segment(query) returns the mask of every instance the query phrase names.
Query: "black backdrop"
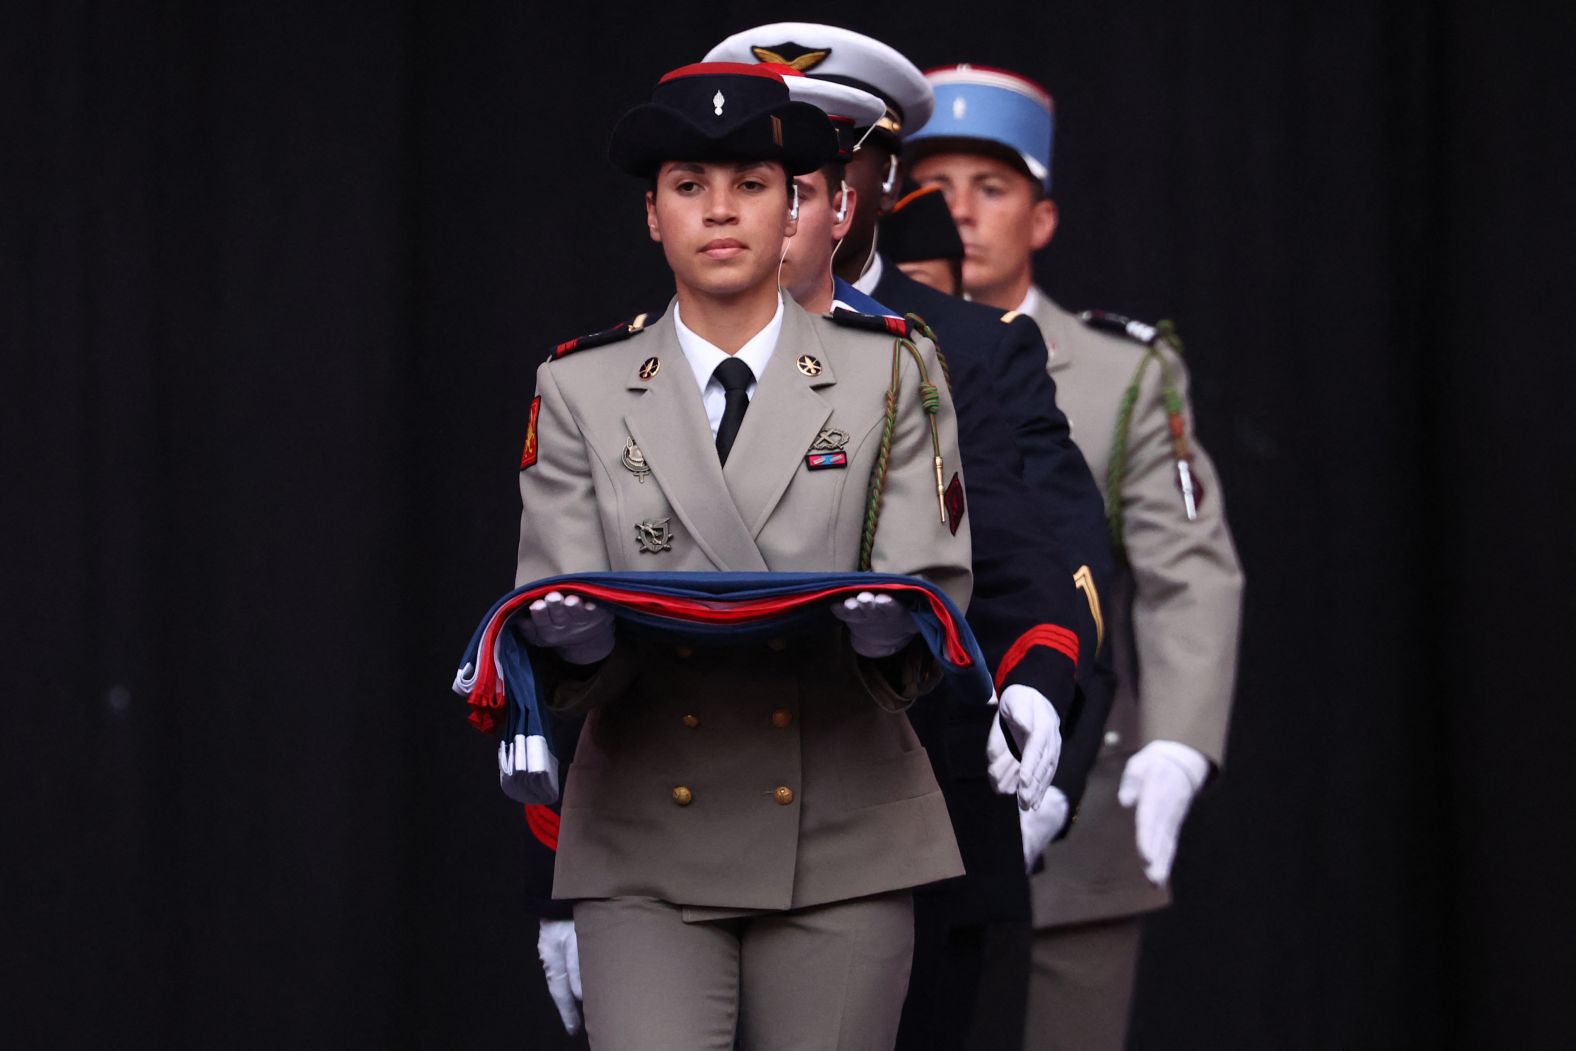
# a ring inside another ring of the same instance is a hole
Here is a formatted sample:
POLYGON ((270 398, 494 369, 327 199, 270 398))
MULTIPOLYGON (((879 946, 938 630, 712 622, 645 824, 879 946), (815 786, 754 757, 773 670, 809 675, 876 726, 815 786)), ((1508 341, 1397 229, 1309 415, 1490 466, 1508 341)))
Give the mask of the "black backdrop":
POLYGON ((1568 245, 1572 18, 1458 3, 970 3, 528 7, 522 3, 57 3, 9 11, 0 30, 0 213, 4 700, 3 1025, 15 1046, 559 1046, 534 959, 534 929, 513 895, 523 836, 518 812, 497 793, 491 754, 445 686, 473 621, 510 581, 516 522, 515 467, 534 367, 546 345, 664 302, 663 269, 642 228, 637 188, 601 160, 611 123, 664 72, 749 23, 789 16, 837 21, 881 35, 925 66, 964 59, 1022 69, 1058 96, 1057 193, 1065 218, 1040 275, 1065 304, 1176 318, 1188 342, 1205 440, 1218 458, 1250 583, 1240 689, 1226 779, 1194 811, 1175 878, 1179 905, 1152 925, 1134 1040, 1138 1048, 1522 1045, 1562 1014, 1568 969, 1539 963, 1570 945, 1561 850, 1572 826, 1552 774, 1573 754, 1564 642, 1573 618, 1568 245))

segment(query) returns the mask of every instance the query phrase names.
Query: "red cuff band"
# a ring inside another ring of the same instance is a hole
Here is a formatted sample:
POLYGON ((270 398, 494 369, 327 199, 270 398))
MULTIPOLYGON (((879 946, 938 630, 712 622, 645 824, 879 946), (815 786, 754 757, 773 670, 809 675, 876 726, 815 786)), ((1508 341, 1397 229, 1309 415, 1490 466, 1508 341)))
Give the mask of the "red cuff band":
POLYGON ((524 808, 527 824, 532 834, 548 849, 556 852, 559 837, 560 815, 545 805, 527 804, 524 808))
POLYGON ((1016 640, 1003 657, 998 667, 995 682, 998 691, 1011 672, 1035 646, 1045 646, 1066 655, 1077 667, 1079 652, 1079 642, 1076 633, 1056 625, 1044 624, 1031 628, 1016 640))

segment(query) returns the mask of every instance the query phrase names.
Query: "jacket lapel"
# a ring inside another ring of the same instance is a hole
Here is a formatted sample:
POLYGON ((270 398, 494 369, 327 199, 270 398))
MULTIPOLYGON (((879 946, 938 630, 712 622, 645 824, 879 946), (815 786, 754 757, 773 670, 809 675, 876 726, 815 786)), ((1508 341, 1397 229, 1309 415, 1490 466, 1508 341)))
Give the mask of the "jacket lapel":
POLYGON ((746 413, 723 474, 738 511, 752 538, 757 537, 798 471, 803 469, 806 454, 831 415, 832 407, 816 390, 836 383, 830 357, 820 339, 814 318, 787 298, 780 337, 746 413), (797 364, 807 354, 820 366, 815 376, 807 375, 797 364))
MULTIPOLYGON (((768 568, 734 502, 730 498, 701 398, 688 362, 678 343, 670 311, 650 328, 651 354, 661 363, 657 373, 648 380, 640 378, 638 366, 629 373, 628 388, 642 392, 624 416, 624 422, 683 526, 708 558, 721 571, 764 571, 768 568)), ((740 455, 737 445, 729 460, 740 455)))

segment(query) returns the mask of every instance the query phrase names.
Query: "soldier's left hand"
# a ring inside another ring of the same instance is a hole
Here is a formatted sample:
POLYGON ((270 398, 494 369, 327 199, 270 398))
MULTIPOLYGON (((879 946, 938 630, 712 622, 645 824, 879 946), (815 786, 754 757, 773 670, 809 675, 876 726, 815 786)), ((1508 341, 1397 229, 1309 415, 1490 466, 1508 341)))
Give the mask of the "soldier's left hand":
POLYGON ((1053 786, 1048 790, 1040 803, 1034 807, 1019 812, 1021 838, 1026 872, 1032 872, 1040 856, 1060 832, 1068 819, 1069 811, 1069 800, 1063 792, 1053 786))
POLYGON ((1059 761, 1061 746, 1059 715, 1044 694, 1028 686, 1013 683, 1001 693, 998 709, 998 721, 1012 733, 1020 752, 1017 794, 1020 809, 1031 809, 1040 803, 1049 787, 1059 761))
POLYGON ((566 661, 576 664, 593 664, 607 657, 614 645, 613 615, 592 601, 573 594, 565 595, 554 590, 529 605, 530 622, 522 626, 522 632, 529 643, 539 646, 556 648, 566 661))
POLYGON ((1208 777, 1209 761, 1195 749, 1175 741, 1155 740, 1144 746, 1128 760, 1119 784, 1118 800, 1125 807, 1137 806, 1135 817, 1137 849, 1145 862, 1145 875, 1155 885, 1162 886, 1167 882, 1174 860, 1180 827, 1195 795, 1208 777))
POLYGON ((862 591, 833 605, 831 612, 848 626, 852 645, 856 653, 867 658, 886 657, 902 649, 918 633, 913 618, 906 606, 894 600, 890 595, 862 591))

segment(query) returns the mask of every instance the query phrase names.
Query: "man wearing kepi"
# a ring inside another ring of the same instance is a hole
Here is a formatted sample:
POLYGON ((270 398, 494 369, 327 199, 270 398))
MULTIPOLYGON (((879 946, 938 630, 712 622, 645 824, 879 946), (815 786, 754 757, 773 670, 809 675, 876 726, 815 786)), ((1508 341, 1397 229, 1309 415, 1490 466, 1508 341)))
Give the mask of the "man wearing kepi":
MULTIPOLYGON (((901 606, 863 594, 835 608, 847 630, 752 647, 664 647, 615 631, 607 612, 573 595, 549 594, 530 607, 529 643, 560 658, 546 699, 559 711, 587 714, 563 800, 553 896, 572 900, 588 1035, 597 1048, 888 1047, 895 1031, 912 949, 911 887, 962 871, 942 798, 902 710, 934 682, 930 656, 901 606)), ((516 583, 587 571, 848 571, 859 567, 926 578, 963 606, 970 591, 969 524, 938 491, 936 462, 961 486, 954 420, 932 345, 895 346, 892 334, 808 314, 779 294, 776 271, 795 225, 789 176, 819 169, 836 147, 825 115, 790 98, 779 74, 755 67, 704 63, 673 71, 617 125, 609 151, 615 165, 648 181, 647 224, 674 273, 677 297, 662 320, 560 345, 539 372, 520 480, 523 509, 516 583), (884 454, 884 494, 869 559, 861 558, 867 480, 884 454)), ((1025 753, 1024 797, 1032 804, 1044 793, 1053 743, 1043 729, 1013 726, 1025 753)))
MULTIPOLYGON (((908 278, 874 251, 877 218, 897 185, 898 135, 928 119, 933 92, 917 67, 880 41, 836 27, 805 23, 777 23, 737 33, 710 51, 707 58, 788 63, 814 79, 856 87, 881 97, 886 108, 846 167, 855 202, 852 226, 838 250, 838 296, 858 309, 915 311, 937 332, 953 371, 957 397, 976 408, 975 444, 1019 476, 1015 515, 1062 570, 1042 580, 1027 562, 1016 580, 1048 599, 1072 576, 1086 615, 1079 624, 1079 689, 1087 709, 1102 713, 1109 697, 1094 670, 1102 630, 1098 594, 1111 562, 1099 493, 1055 403, 1055 390, 1044 369, 1045 348, 1033 323, 939 293, 908 278), (842 264, 853 259, 857 289, 842 281, 842 264)), ((904 1048, 1006 1045, 1020 1033, 1028 967, 1029 899, 1016 809, 1009 801, 991 798, 980 748, 992 727, 969 711, 932 706, 910 714, 936 765, 965 851, 968 877, 925 891, 916 904, 920 940, 899 1043, 904 1048)), ((1063 831, 1099 743, 1098 717, 1069 726, 1054 790, 1032 812, 1045 841, 1063 831)), ((987 571, 998 586, 1011 587, 1014 565, 992 560, 987 571)), ((1007 559, 1011 546, 975 544, 976 559, 1007 559)), ((970 620, 983 641, 994 633, 971 607, 970 620)), ((1011 763, 1002 747, 997 763, 1011 763)))
POLYGON ((1194 795, 1222 762, 1237 651, 1242 580, 1213 466, 1194 436, 1186 373, 1174 339, 1142 324, 1102 314, 1069 315, 1032 283, 1032 254, 1051 240, 1058 214, 1050 197, 1053 107, 1046 91, 1021 76, 992 69, 956 66, 927 74, 936 91, 937 115, 905 145, 910 171, 919 182, 943 189, 965 243, 964 286, 976 300, 1034 317, 1047 339, 1050 367, 1074 425, 1074 435, 1105 491, 1111 535, 1125 571, 1108 603, 1108 620, 1119 683, 1102 752, 1081 811, 1079 835, 1046 851, 1044 869, 1033 880, 1036 933, 1027 1048, 1118 1048, 1124 1045, 1143 914, 1163 906, 1179 830, 1194 795))

